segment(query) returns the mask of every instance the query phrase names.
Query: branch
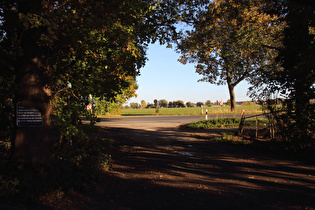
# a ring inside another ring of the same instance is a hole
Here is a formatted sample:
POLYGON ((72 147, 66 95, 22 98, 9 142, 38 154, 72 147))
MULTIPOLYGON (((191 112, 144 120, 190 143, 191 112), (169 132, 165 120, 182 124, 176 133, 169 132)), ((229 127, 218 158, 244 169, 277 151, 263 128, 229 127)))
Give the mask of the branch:
POLYGON ((262 44, 261 45, 261 46, 269 49, 280 50, 280 48, 266 45, 262 44))

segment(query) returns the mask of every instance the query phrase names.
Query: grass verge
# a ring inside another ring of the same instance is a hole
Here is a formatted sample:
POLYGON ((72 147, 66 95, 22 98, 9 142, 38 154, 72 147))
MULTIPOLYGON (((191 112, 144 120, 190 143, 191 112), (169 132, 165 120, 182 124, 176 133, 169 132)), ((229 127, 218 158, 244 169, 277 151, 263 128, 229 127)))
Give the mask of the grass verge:
MULTIPOLYGON (((218 119, 204 120, 197 122, 187 124, 182 128, 191 129, 202 129, 221 128, 234 127, 238 127, 240 123, 240 118, 220 118, 218 119)), ((245 125, 248 126, 255 126, 256 124, 256 120, 254 119, 249 119, 245 120, 245 125)), ((261 118, 257 119, 258 125, 259 126, 265 126, 268 124, 268 120, 266 119, 259 119, 261 118)))

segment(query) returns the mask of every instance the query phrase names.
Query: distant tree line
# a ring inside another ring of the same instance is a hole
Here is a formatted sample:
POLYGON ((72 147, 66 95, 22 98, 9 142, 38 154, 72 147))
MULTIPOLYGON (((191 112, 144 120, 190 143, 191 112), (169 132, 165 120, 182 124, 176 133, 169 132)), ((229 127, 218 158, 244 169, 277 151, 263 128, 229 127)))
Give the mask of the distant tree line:
MULTIPOLYGON (((145 102, 143 99, 140 104, 136 102, 132 102, 129 106, 127 105, 123 107, 126 108, 130 108, 134 109, 145 108, 170 108, 197 107, 209 107, 221 105, 219 101, 217 100, 216 102, 212 102, 209 100, 208 100, 205 102, 199 102, 195 103, 193 102, 189 102, 183 103, 185 102, 181 100, 171 101, 168 102, 168 101, 164 99, 162 99, 157 102, 157 106, 153 103, 155 102, 149 103, 151 102, 145 102)), ((256 105, 256 102, 252 101, 244 101, 242 102, 238 102, 238 104, 243 106, 256 105)), ((231 105, 230 100, 229 98, 223 105, 231 105)))

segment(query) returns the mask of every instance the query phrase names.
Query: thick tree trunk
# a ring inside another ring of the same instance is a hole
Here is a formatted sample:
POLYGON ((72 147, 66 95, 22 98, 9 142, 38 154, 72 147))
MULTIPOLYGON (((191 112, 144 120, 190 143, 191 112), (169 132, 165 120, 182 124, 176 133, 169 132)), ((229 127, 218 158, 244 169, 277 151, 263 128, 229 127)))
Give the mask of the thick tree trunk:
POLYGON ((49 96, 49 92, 42 86, 40 84, 40 80, 36 74, 36 72, 28 72, 33 71, 37 69, 30 69, 35 66, 29 65, 24 71, 24 74, 20 83, 21 85, 18 98, 19 102, 22 102, 22 106, 29 108, 36 108, 41 112, 41 116, 43 120, 43 126, 37 127, 18 127, 16 131, 15 144, 15 154, 17 158, 25 161, 38 162, 46 162, 50 160, 49 143, 50 118, 51 108, 49 96))
POLYGON ((230 96, 231 110, 231 112, 235 112, 236 103, 235 101, 235 97, 234 86, 232 84, 228 83, 228 87, 230 96))
POLYGON ((297 132, 299 136, 300 140, 307 137, 310 113, 309 112, 309 102, 310 98, 308 92, 309 94, 310 90, 305 84, 305 82, 299 81, 301 82, 297 82, 295 89, 295 95, 296 111, 295 109, 296 114, 296 118, 297 132))
POLYGON ((37 109, 41 112, 41 116, 43 120, 43 126, 37 127, 17 127, 16 132, 14 146, 14 155, 18 160, 36 162, 48 162, 51 158, 49 147, 50 138, 49 140, 51 106, 50 99, 50 92, 48 88, 46 76, 48 69, 45 59, 47 54, 44 49, 38 46, 34 40, 31 33, 29 34, 25 33, 22 40, 21 45, 23 52, 19 57, 17 62, 16 71, 18 76, 16 80, 18 89, 17 92, 16 102, 21 102, 24 107, 37 109))

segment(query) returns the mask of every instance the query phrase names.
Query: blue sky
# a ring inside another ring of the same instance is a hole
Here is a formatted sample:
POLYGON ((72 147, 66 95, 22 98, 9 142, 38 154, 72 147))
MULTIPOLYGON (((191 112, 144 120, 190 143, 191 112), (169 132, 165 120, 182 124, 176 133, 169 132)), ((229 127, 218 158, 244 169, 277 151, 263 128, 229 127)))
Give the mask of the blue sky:
MULTIPOLYGON (((138 96, 129 99, 127 103, 134 102, 140 103, 142 99, 152 104, 155 98, 159 100, 164 99, 168 101, 183 100, 185 103, 189 101, 192 102, 204 102, 208 100, 212 102, 219 100, 227 101, 229 97, 228 89, 226 85, 219 86, 211 84, 207 82, 196 82, 202 77, 195 72, 194 64, 188 64, 184 65, 177 61, 180 55, 175 53, 174 49, 167 48, 158 44, 154 44, 149 46, 147 53, 148 60, 144 68, 140 70, 141 75, 137 77, 137 83, 139 87, 136 92, 138 96)), ((241 82, 235 89, 236 101, 241 101, 252 100, 246 95, 249 85, 245 82, 241 82)))

